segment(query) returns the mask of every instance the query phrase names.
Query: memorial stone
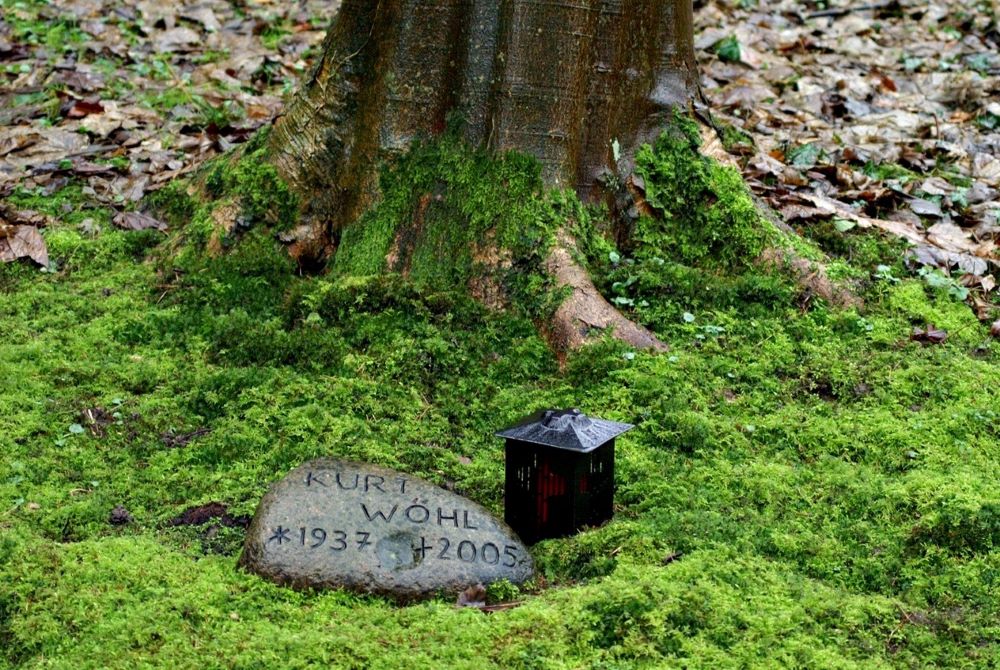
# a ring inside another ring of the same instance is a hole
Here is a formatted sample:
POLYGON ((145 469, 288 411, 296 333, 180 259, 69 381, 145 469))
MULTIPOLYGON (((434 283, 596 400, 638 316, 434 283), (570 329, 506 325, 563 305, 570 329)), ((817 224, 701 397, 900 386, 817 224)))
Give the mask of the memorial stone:
POLYGON ((280 584, 301 588, 345 588, 360 592, 381 594, 404 600, 440 593, 457 593, 476 583, 487 584, 505 579, 518 585, 533 577, 533 563, 528 551, 512 530, 477 503, 409 475, 381 467, 325 458, 304 464, 273 485, 260 504, 248 532, 240 565, 280 584))

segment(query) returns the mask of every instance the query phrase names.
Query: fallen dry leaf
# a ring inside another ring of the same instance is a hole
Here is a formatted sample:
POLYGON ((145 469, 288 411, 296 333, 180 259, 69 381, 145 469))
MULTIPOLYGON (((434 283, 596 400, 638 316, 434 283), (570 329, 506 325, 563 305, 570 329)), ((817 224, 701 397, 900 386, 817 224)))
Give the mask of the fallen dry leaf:
POLYGON ((0 155, 5 156, 5 162, 10 166, 31 166, 61 160, 77 154, 85 149, 89 144, 89 139, 78 133, 58 128, 37 129, 32 127, 16 126, 12 128, 0 128, 0 155))
POLYGON ((177 433, 172 430, 161 434, 161 442, 168 448, 178 448, 186 446, 194 439, 201 437, 210 433, 211 429, 203 427, 190 432, 184 433, 177 433))
POLYGON ((995 258, 996 243, 991 240, 981 242, 975 239, 969 231, 949 222, 940 222, 930 227, 927 231, 927 239, 932 245, 944 250, 958 253, 974 255, 983 258, 995 258))
POLYGON ((940 218, 945 216, 940 204, 920 198, 910 198, 908 202, 912 211, 919 216, 926 216, 940 218))
POLYGON ((18 225, 39 227, 39 228, 48 226, 50 222, 50 218, 46 215, 33 210, 19 209, 7 202, 0 201, 0 226, 6 225, 7 228, 18 225))
POLYGON ((124 506, 118 505, 109 513, 108 523, 115 526, 122 526, 132 523, 134 519, 130 512, 124 506))
POLYGON ((989 265, 986 260, 967 254, 948 251, 928 244, 920 244, 911 250, 909 258, 919 265, 939 268, 948 271, 952 268, 957 268, 963 272, 978 276, 985 274, 989 270, 989 265))
POLYGON ((41 134, 33 131, 32 129, 25 129, 27 132, 18 132, 0 131, 0 157, 16 152, 31 146, 41 141, 41 134))
POLYGON ((913 225, 896 221, 876 219, 859 214, 856 210, 845 204, 823 195, 812 193, 796 193, 797 196, 811 203, 818 209, 830 216, 834 216, 855 222, 860 228, 878 228, 915 244, 923 244, 926 240, 926 236, 913 225))
POLYGON ((113 220, 113 224, 118 227, 127 230, 139 231, 151 229, 165 232, 168 228, 167 224, 153 217, 137 212, 123 212, 116 215, 113 220))
POLYGON ((207 6, 196 6, 182 9, 180 13, 181 17, 201 24, 208 32, 216 32, 222 29, 222 25, 213 10, 207 6))
POLYGON ((97 101, 75 100, 72 104, 65 116, 70 119, 81 119, 93 114, 99 114, 103 112, 105 108, 97 101))
POLYGON ((462 607, 469 607, 483 609, 486 605, 486 589, 482 583, 469 587, 459 595, 455 606, 462 607))
POLYGON ((12 226, 12 233, 8 227, 4 227, 4 235, 0 236, 0 262, 11 262, 23 258, 29 258, 43 268, 48 267, 49 263, 47 248, 43 238, 36 227, 24 225, 12 226))
POLYGON ((104 87, 105 83, 104 77, 98 73, 91 71, 89 66, 81 64, 76 69, 59 71, 56 75, 55 81, 62 84, 72 90, 88 93, 97 91, 104 87))
POLYGON ((945 330, 935 329, 932 325, 926 330, 919 328, 914 328, 910 338, 913 341, 925 344, 943 344, 948 338, 948 334, 945 330))
POLYGON ((973 175, 987 184, 994 187, 1000 186, 1000 159, 990 154, 984 153, 977 153, 973 159, 973 175))
POLYGON ((199 34, 192 29, 184 27, 177 27, 156 34, 153 38, 152 42, 157 52, 162 54, 188 50, 201 42, 201 38, 199 34))

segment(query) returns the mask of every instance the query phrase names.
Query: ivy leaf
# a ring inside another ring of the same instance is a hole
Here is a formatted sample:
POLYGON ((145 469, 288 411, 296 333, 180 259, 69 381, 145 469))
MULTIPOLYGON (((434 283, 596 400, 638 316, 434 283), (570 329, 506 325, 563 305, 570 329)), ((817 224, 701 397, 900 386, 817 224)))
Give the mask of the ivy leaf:
POLYGON ((736 62, 740 61, 742 55, 740 42, 736 36, 730 36, 716 43, 715 50, 716 55, 724 62, 736 62))
POLYGON ((986 114, 977 118, 976 121, 978 125, 987 130, 993 130, 1000 126, 1000 117, 991 113, 986 113, 986 114))
POLYGON ((840 218, 835 218, 833 222, 834 225, 837 230, 842 233, 845 233, 851 230, 857 226, 857 222, 852 220, 840 218))
POLYGON ((821 154, 822 150, 819 143, 810 143, 792 148, 786 154, 786 160, 789 165, 801 168, 809 168, 815 166, 821 154))

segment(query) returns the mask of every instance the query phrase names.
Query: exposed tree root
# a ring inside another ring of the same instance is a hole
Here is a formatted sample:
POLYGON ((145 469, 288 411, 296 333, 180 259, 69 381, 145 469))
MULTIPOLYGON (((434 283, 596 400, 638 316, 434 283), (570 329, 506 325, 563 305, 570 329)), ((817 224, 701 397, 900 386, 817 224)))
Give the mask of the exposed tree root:
POLYGON ((636 348, 657 351, 666 351, 668 347, 647 329, 628 319, 605 299, 590 278, 588 272, 573 259, 572 251, 575 247, 575 240, 564 230, 557 235, 557 243, 547 259, 547 270, 559 286, 570 289, 570 295, 557 310, 548 328, 550 341, 557 350, 561 352, 578 348, 609 332, 616 338, 636 348))
POLYGON ((863 309, 863 301, 847 287, 830 279, 823 264, 801 257, 786 249, 772 248, 765 250, 757 259, 758 265, 775 267, 788 273, 810 297, 816 296, 833 305, 843 308, 863 309))
MULTIPOLYGON (((756 260, 757 264, 766 267, 773 267, 788 273, 808 295, 818 297, 833 305, 844 308, 863 309, 863 300, 852 292, 848 287, 829 278, 826 267, 823 263, 807 259, 800 256, 790 249, 774 247, 764 250, 756 260)), ((701 154, 740 172, 741 168, 733 155, 726 151, 722 143, 719 129, 709 126, 699 117, 699 129, 702 139, 701 154)), ((755 204, 768 220, 772 222, 779 231, 788 236, 798 236, 797 232, 782 221, 780 215, 754 196, 755 204)))

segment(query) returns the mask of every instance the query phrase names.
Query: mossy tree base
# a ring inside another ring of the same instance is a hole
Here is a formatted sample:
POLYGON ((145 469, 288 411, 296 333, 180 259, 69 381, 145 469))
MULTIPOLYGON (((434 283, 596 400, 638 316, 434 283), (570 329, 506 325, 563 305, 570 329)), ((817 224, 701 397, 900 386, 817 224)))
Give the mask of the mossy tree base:
POLYGON ((637 349, 663 351, 668 347, 646 326, 629 289, 636 279, 606 280, 619 269, 607 265, 615 257, 646 273, 646 281, 660 284, 655 290, 668 290, 679 279, 663 269, 684 268, 726 276, 773 272, 781 281, 799 286, 804 304, 814 297, 845 307, 860 307, 850 292, 829 278, 822 253, 771 220, 754 201, 737 171, 702 155, 698 124, 677 112, 656 143, 638 148, 630 174, 609 174, 605 181, 617 209, 583 204, 574 192, 546 189, 543 166, 531 157, 514 152, 496 154, 470 146, 457 131, 417 145, 381 168, 373 205, 341 233, 335 253, 326 263, 312 264, 316 256, 300 253, 324 243, 309 236, 320 229, 301 225, 299 197, 271 165, 266 134, 256 139, 239 154, 224 158, 207 168, 193 188, 200 204, 170 205, 192 219, 181 234, 170 267, 194 275, 253 230, 283 245, 300 270, 324 272, 347 278, 396 273, 424 292, 465 291, 490 308, 514 310, 531 317, 556 351, 562 354, 609 335, 637 349))
MULTIPOLYGON (((889 668, 988 667, 998 657, 1000 397, 984 391, 1000 376, 998 347, 965 304, 907 274, 894 247, 858 262, 869 313, 798 305, 798 288, 786 277, 754 266, 727 273, 655 255, 656 217, 636 224, 651 242, 615 251, 596 222, 571 226, 596 285, 672 346, 668 355, 636 353, 616 342, 602 342, 571 358, 561 372, 530 320, 487 311, 461 293, 421 290, 392 272, 376 278, 297 277, 286 252, 265 225, 255 226, 225 252, 180 276, 184 288, 167 292, 143 257, 164 244, 156 231, 84 234, 78 225, 94 211, 67 201, 66 190, 54 196, 15 194, 11 202, 55 217, 45 237, 59 271, 42 274, 26 264, 0 265, 0 414, 5 420, 0 480, 0 667, 275 667, 315 658, 332 667, 453 667, 462 658, 478 669, 540 666, 889 668), (533 407, 574 405, 606 418, 637 423, 618 449, 616 520, 602 528, 536 546, 532 552, 549 588, 493 594, 524 606, 492 617, 454 608, 448 600, 405 609, 337 592, 303 594, 268 584, 235 568, 243 533, 223 525, 172 526, 189 507, 222 502, 233 516, 249 515, 274 478, 312 458, 334 456, 392 467, 460 490, 495 511, 502 509, 503 451, 493 432, 533 407), (951 334, 942 345, 909 341, 913 327, 930 323, 951 334), (121 504, 135 520, 125 527, 109 525, 109 513, 121 504), (101 407, 114 419, 98 433, 86 419, 101 407)), ((552 197, 564 221, 582 219, 572 205, 552 197)), ((851 231, 848 240, 877 241, 876 235, 851 231)))

